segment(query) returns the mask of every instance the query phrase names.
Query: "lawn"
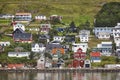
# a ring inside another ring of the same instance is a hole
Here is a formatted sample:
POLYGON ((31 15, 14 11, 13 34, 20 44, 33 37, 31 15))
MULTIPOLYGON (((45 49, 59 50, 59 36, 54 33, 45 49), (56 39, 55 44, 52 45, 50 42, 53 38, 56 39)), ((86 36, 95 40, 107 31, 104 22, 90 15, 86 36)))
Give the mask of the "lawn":
POLYGON ((42 14, 47 16, 48 17, 53 14, 57 14, 63 16, 63 22, 68 24, 72 21, 76 21, 74 22, 78 25, 77 26, 81 24, 82 24, 88 20, 91 24, 92 27, 93 25, 94 19, 97 12, 102 8, 103 4, 107 3, 108 2, 120 2, 120 0, 33 0, 35 1, 31 0, 27 1, 23 0, 8 0, 10 1, 4 0, 0 0, 1 5, 0 6, 0 13, 6 13, 15 14, 17 12, 31 12, 34 18, 35 14, 36 15, 42 14))
POLYGON ((103 41, 110 41, 112 40, 107 40, 97 39, 93 34, 91 38, 90 36, 90 39, 88 43, 89 48, 93 48, 98 46, 96 45, 99 44, 103 41))

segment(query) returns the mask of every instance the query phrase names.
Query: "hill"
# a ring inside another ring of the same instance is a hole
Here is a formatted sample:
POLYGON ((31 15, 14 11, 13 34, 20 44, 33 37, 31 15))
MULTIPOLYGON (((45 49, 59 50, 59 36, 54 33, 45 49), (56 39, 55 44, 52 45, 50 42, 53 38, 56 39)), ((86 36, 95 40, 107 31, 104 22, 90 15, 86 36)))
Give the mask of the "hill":
POLYGON ((104 5, 103 6, 101 10, 97 13, 96 17, 95 26, 100 27, 107 27, 105 26, 109 27, 113 27, 116 26, 117 23, 120 22, 120 8, 119 10, 120 6, 120 2, 112 2, 108 3, 104 5))
POLYGON ((96 14, 101 8, 105 3, 111 2, 115 1, 113 2, 120 2, 120 0, 31 0, 27 1, 23 0, 0 0, 0 14, 7 13, 11 14, 15 14, 17 12, 30 12, 34 15, 42 14, 47 16, 48 17, 53 14, 57 14, 63 16, 63 22, 67 23, 69 24, 72 20, 75 21, 76 25, 78 26, 85 23, 87 21, 89 21, 93 27, 94 18, 96 14))

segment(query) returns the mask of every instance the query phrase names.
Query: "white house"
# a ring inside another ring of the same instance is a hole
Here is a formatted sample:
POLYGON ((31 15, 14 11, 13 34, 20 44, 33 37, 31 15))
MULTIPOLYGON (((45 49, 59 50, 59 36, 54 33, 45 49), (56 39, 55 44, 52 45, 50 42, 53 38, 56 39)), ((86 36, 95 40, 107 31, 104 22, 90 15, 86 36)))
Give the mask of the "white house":
POLYGON ((72 46, 72 50, 73 52, 77 52, 78 49, 81 48, 83 52, 86 52, 88 47, 88 43, 73 43, 72 46))
POLYGON ((16 13, 14 19, 15 22, 26 22, 24 23, 29 22, 32 20, 32 14, 30 13, 16 13))
POLYGON ((117 23, 117 27, 116 25, 113 29, 113 35, 114 41, 116 44, 116 46, 120 46, 120 23, 117 23))
POLYGON ((47 20, 47 17, 44 15, 39 15, 34 17, 36 18, 34 19, 39 20, 47 20))
POLYGON ((86 68, 90 68, 91 67, 91 63, 89 59, 86 59, 84 62, 84 67, 86 68))
POLYGON ((104 32, 109 33, 110 36, 112 33, 112 31, 114 27, 94 27, 93 31, 96 37, 98 37, 98 35, 100 32, 104 32))
POLYGON ((110 33, 106 32, 99 32, 97 38, 100 39, 110 39, 110 33))
POLYGON ((25 57, 29 58, 30 52, 8 52, 8 56, 11 57, 25 57))
POLYGON ((3 46, 9 46, 10 44, 10 42, 8 41, 4 42, 0 42, 0 45, 3 46))
POLYGON ((45 67, 45 58, 43 54, 40 55, 42 56, 38 59, 37 64, 37 68, 40 69, 44 69, 45 67))
POLYGON ((14 15, 10 14, 0 14, 0 18, 9 19, 10 18, 14 18, 14 15))
POLYGON ((25 30, 25 26, 22 24, 18 23, 14 25, 13 24, 13 28, 14 32, 17 28, 21 28, 24 32, 25 30))
POLYGON ((51 28, 51 24, 40 24, 41 28, 40 26, 40 32, 47 33, 49 32, 51 28))
POLYGON ((97 45, 97 50, 98 48, 101 53, 101 55, 106 56, 111 56, 112 52, 112 42, 101 42, 101 43, 97 45))
POLYGON ((38 52, 36 53, 43 52, 44 52, 46 47, 45 48, 44 44, 40 43, 34 43, 36 44, 32 44, 32 45, 31 51, 34 52, 38 52))
POLYGON ((63 42, 65 37, 63 36, 54 36, 53 39, 53 41, 56 41, 63 42))
POLYGON ((81 30, 79 33, 80 41, 83 42, 88 42, 89 41, 90 31, 88 30, 81 30))
POLYGON ((52 20, 57 19, 61 21, 62 20, 62 16, 56 15, 52 15, 50 16, 50 20, 52 20))

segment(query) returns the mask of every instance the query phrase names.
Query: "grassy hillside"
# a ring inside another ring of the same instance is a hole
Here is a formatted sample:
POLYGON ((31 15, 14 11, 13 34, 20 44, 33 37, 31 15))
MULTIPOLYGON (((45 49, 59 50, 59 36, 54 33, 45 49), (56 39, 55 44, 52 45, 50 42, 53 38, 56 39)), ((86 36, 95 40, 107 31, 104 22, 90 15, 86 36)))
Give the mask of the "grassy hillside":
POLYGON ((0 14, 3 13, 8 13, 15 14, 17 12, 30 12, 34 14, 33 16, 39 14, 43 14, 49 16, 53 14, 55 14, 62 15, 63 17, 63 21, 66 23, 70 23, 72 20, 75 21, 75 22, 78 27, 81 23, 82 24, 87 21, 87 20, 91 22, 91 26, 94 20, 94 17, 99 10, 100 10, 103 5, 104 4, 110 2, 120 2, 120 0, 26 0, 28 1, 22 0, 0 0, 0 14))

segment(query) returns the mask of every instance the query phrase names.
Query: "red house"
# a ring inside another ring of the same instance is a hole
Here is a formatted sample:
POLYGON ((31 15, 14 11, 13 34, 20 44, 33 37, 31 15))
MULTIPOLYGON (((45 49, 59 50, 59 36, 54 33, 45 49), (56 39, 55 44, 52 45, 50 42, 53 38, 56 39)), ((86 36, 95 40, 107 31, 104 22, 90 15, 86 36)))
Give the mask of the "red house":
POLYGON ((8 64, 8 68, 14 69, 18 68, 16 69, 20 68, 23 68, 24 66, 24 64, 8 64))
POLYGON ((74 59, 80 59, 84 60, 86 57, 86 53, 82 52, 82 49, 80 47, 77 51, 77 52, 74 53, 74 59))
POLYGON ((80 68, 84 67, 84 61, 86 57, 86 53, 82 52, 82 49, 80 47, 77 51, 77 52, 74 53, 74 59, 72 63, 72 67, 78 68, 76 67, 82 67, 80 68))

